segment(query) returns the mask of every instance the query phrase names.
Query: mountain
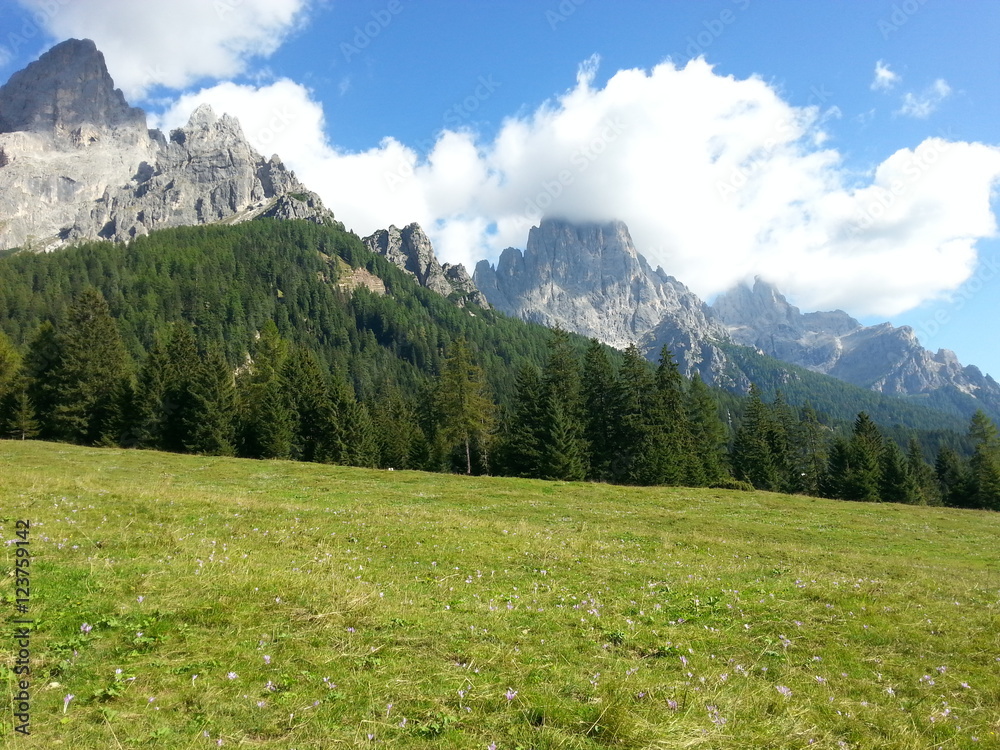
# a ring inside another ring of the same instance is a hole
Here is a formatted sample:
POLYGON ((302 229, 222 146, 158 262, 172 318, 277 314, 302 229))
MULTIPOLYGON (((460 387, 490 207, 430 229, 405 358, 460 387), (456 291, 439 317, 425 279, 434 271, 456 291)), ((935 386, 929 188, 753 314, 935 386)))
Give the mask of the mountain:
POLYGON ((486 261, 479 261, 472 279, 494 307, 515 317, 585 335, 623 350, 635 342, 654 360, 663 345, 670 347, 685 374, 698 370, 713 381, 724 377, 725 357, 713 342, 729 338, 725 328, 715 319, 706 305, 681 283, 658 268, 654 271, 635 247, 626 225, 622 222, 574 224, 563 220, 547 218, 531 229, 524 252, 514 248, 504 250, 495 267, 486 261))
POLYGON ((249 145, 237 120, 224 114, 220 119, 207 105, 195 111, 186 126, 164 136, 159 130, 148 130, 144 111, 129 106, 120 90, 115 89, 103 56, 92 41, 71 39, 52 48, 0 87, 0 248, 52 249, 66 243, 86 239, 127 240, 156 229, 184 225, 240 221, 265 215, 333 223, 333 216, 276 156, 266 159, 249 145))
MULTIPOLYGON (((654 271, 634 246, 627 227, 622 222, 576 224, 548 217, 530 230, 525 250, 504 249, 495 267, 483 260, 476 267, 473 280, 492 305, 509 315, 591 337, 621 349, 635 342, 648 359, 656 361, 663 346, 670 348, 684 374, 699 372, 707 382, 737 392, 745 392, 753 381, 770 393, 777 389, 840 414, 837 398, 858 403, 858 393, 811 376, 809 371, 892 398, 905 398, 944 413, 967 419, 978 407, 1000 418, 1000 385, 973 366, 963 367, 951 351, 932 353, 922 348, 910 328, 884 324, 866 327, 843 311, 801 313, 772 286, 759 279, 752 289, 741 285, 720 296, 711 307, 661 268, 654 271)), ((867 406, 886 415, 898 412, 876 400, 867 406)), ((901 420, 915 423, 910 414, 901 420)))
POLYGON ((941 349, 935 353, 923 348, 909 326, 895 327, 888 323, 865 327, 843 311, 802 313, 774 287, 758 278, 752 289, 742 284, 717 298, 712 308, 736 343, 755 348, 771 356, 878 392, 903 395, 926 395, 948 390, 977 399, 990 411, 1000 404, 1000 384, 974 366, 962 366, 953 351, 941 349))
POLYGON ((485 296, 479 290, 462 264, 440 264, 435 254, 432 244, 418 224, 412 223, 401 230, 394 226, 378 231, 362 240, 370 251, 386 258, 418 281, 422 286, 454 300, 462 307, 467 301, 488 310, 490 306, 485 296))

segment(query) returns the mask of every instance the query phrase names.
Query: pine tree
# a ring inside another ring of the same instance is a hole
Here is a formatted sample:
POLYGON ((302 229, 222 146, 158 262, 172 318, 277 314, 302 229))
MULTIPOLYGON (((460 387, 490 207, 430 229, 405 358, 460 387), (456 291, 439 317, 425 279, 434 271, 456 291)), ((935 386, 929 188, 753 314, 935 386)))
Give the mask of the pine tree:
POLYGON ((700 484, 711 486, 725 480, 728 475, 725 450, 727 439, 727 430, 719 415, 719 403, 696 371, 691 380, 687 400, 687 409, 692 441, 692 454, 699 467, 700 484))
POLYGON ((55 390, 55 402, 52 417, 53 432, 58 439, 92 445, 116 443, 121 433, 124 400, 128 394, 128 358, 116 324, 102 295, 94 289, 88 289, 79 296, 70 308, 63 330, 58 335, 60 356, 52 374, 55 390))
POLYGON ((383 395, 373 418, 376 430, 379 453, 378 465, 382 468, 410 469, 423 467, 420 458, 427 453, 426 437, 420 426, 415 409, 396 386, 388 386, 382 389, 383 395))
POLYGON ((0 400, 9 394, 14 392, 21 371, 21 357, 8 336, 0 329, 0 400))
POLYGON ((591 339, 584 356, 581 388, 585 420, 584 438, 589 448, 588 464, 590 467, 589 478, 597 480, 607 480, 610 474, 611 458, 615 450, 612 431, 614 422, 614 396, 616 388, 616 377, 604 347, 595 339, 591 339))
POLYGON ((935 474, 939 485, 941 498, 944 504, 951 507, 973 507, 971 480, 969 473, 957 453, 951 447, 943 446, 939 451, 935 464, 935 474))
POLYGON ((281 459, 291 457, 294 432, 294 417, 289 396, 282 375, 288 352, 287 343, 281 338, 273 321, 268 319, 262 328, 254 352, 251 366, 242 373, 237 382, 240 407, 240 454, 247 457, 281 459))
POLYGON ((327 452, 325 448, 326 436, 334 426, 335 414, 327 380, 314 354, 304 347, 294 347, 285 362, 282 375, 283 386, 287 394, 293 425, 291 456, 295 460, 323 462, 327 452))
POLYGON ((822 486, 822 493, 824 497, 839 499, 847 499, 848 491, 848 479, 852 468, 851 447, 849 442, 846 438, 839 436, 834 439, 830 448, 827 466, 822 486))
POLYGON ((122 445, 129 448, 163 448, 164 402, 166 397, 168 362, 167 347, 158 340, 147 354, 139 370, 133 395, 127 414, 128 427, 123 436, 122 445))
POLYGON ((812 406, 808 404, 803 409, 802 418, 796 429, 793 445, 796 479, 796 490, 808 495, 819 496, 823 493, 826 482, 826 474, 828 458, 826 448, 825 430, 812 406))
POLYGON ((877 502, 881 499, 882 479, 881 480, 883 454, 885 449, 883 437, 866 412, 861 412, 856 419, 849 445, 849 470, 843 480, 844 499, 869 502, 877 502))
POLYGON ((525 364, 518 369, 515 379, 515 395, 512 410, 505 414, 503 427, 497 450, 498 469, 507 475, 537 478, 543 476, 542 461, 542 444, 544 440, 545 401, 542 383, 538 369, 533 365, 525 364))
POLYGON ((6 437, 21 440, 31 439, 39 435, 39 426, 33 405, 28 394, 26 381, 22 379, 20 383, 15 383, 0 402, 0 437, 6 437))
POLYGON ((734 476, 738 479, 749 482, 757 489, 775 491, 780 489, 782 481, 781 473, 774 454, 773 437, 776 429, 770 412, 762 400, 760 392, 755 385, 751 385, 749 402, 735 437, 732 454, 734 476))
POLYGON ((768 438, 778 478, 777 489, 784 492, 795 492, 800 490, 802 472, 799 470, 794 445, 799 429, 799 421, 780 390, 775 392, 775 397, 770 407, 771 419, 770 430, 768 438))
POLYGON ((482 455, 486 446, 486 441, 492 430, 494 418, 494 405, 487 392, 485 377, 481 368, 472 361, 471 353, 465 340, 460 338, 454 344, 443 365, 436 394, 436 405, 440 423, 440 436, 447 449, 460 448, 465 472, 471 475, 473 466, 473 447, 478 446, 482 455))
POLYGON ((23 372, 27 380, 27 395, 35 410, 38 421, 38 437, 44 440, 57 439, 57 428, 54 415, 60 396, 56 375, 60 369, 63 357, 63 345, 52 323, 47 321, 40 325, 30 343, 23 365, 23 372))
POLYGON ((674 485, 687 484, 696 485, 705 482, 693 453, 691 431, 688 421, 684 380, 669 348, 663 346, 654 381, 653 438, 658 447, 655 456, 655 483, 674 485))
POLYGON ((588 450, 584 437, 584 409, 581 394, 579 365, 569 343, 568 333, 556 328, 549 345, 549 357, 542 375, 542 392, 543 402, 541 439, 538 444, 541 475, 545 478, 571 481, 585 479, 587 472, 587 458, 588 450))
POLYGON ((1000 511, 1000 440, 996 426, 982 410, 977 410, 970 421, 969 436, 974 446, 974 451, 969 463, 971 484, 971 500, 974 507, 1000 511))
POLYGON ((650 374, 648 364, 634 344, 626 349, 613 394, 611 441, 613 451, 611 456, 610 477, 613 482, 625 484, 654 484, 657 478, 656 449, 653 426, 653 399, 654 381, 650 374))
POLYGON ((187 432, 187 441, 184 445, 185 450, 206 455, 230 456, 235 454, 235 424, 237 412, 237 402, 234 378, 231 368, 218 348, 212 347, 204 353, 193 375, 190 392, 193 404, 190 413, 192 422, 187 432))
POLYGON ((366 452, 364 448, 358 451, 351 450, 356 442, 363 439, 363 428, 359 423, 361 417, 354 390, 348 382, 341 371, 336 370, 330 380, 329 392, 333 413, 333 419, 324 437, 323 446, 323 460, 331 463, 343 465, 352 465, 354 456, 360 456, 366 452))
POLYGON ((920 445, 916 438, 911 438, 908 443, 907 458, 907 467, 916 484, 918 492, 917 503, 924 505, 941 505, 940 491, 933 467, 926 462, 920 445))
POLYGON ((200 362, 197 345, 190 325, 182 321, 174 324, 165 352, 165 368, 163 374, 163 388, 159 411, 159 447, 170 452, 184 452, 192 441, 192 434, 199 421, 196 411, 197 407, 193 389, 200 362))
POLYGON ((894 441, 889 440, 885 442, 881 458, 881 468, 879 480, 879 493, 881 501, 908 504, 918 504, 921 498, 920 490, 915 479, 910 472, 908 462, 902 452, 894 441))

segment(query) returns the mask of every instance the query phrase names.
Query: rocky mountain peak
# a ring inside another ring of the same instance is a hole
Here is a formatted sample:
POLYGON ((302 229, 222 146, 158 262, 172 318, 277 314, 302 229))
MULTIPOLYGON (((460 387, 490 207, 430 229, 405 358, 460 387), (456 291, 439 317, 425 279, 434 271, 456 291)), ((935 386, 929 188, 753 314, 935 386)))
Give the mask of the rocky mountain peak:
POLYGON ((393 225, 387 229, 379 230, 363 240, 368 249, 383 256, 415 278, 421 285, 446 297, 454 297, 461 307, 468 301, 485 308, 491 307, 486 298, 478 289, 462 264, 441 264, 436 257, 432 243, 417 223, 412 223, 401 229, 393 225))
POLYGON ((90 40, 69 40, 52 48, 0 87, 0 227, 0 248, 53 249, 70 241, 100 238, 122 242, 158 228, 220 222, 237 222, 264 216, 305 219, 321 223, 334 222, 332 213, 275 157, 266 160, 248 143, 238 120, 226 114, 219 116, 206 104, 195 109, 186 125, 171 132, 168 140, 158 131, 148 131, 144 111, 129 106, 120 90, 115 89, 102 55, 90 40))
POLYGON ((495 267, 483 260, 477 266, 473 279, 493 305, 508 314, 550 326, 558 326, 623 349, 634 343, 655 360, 662 345, 672 349, 684 372, 697 369, 714 381, 712 373, 722 367, 724 357, 712 342, 729 336, 701 300, 682 284, 659 269, 655 272, 635 247, 626 224, 619 221, 599 223, 575 223, 547 217, 530 230, 524 252, 513 248, 504 249, 495 267))
POLYGON ((64 140, 72 138, 80 129, 102 131, 130 130, 138 134, 145 133, 146 117, 141 109, 130 107, 120 89, 115 88, 103 55, 91 40, 70 39, 55 46, 43 54, 40 58, 12 76, 0 90, 0 133, 25 131, 64 140))

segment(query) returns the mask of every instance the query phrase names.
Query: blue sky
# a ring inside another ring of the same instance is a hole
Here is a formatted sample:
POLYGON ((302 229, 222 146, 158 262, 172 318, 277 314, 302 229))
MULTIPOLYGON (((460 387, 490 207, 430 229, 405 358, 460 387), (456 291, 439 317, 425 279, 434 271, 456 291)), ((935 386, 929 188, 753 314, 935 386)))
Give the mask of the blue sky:
POLYGON ((722 0, 699 2, 615 2, 600 0, 517 2, 226 0, 133 3, 127 0, 0 0, 0 80, 26 64, 53 42, 71 36, 93 38, 104 51, 116 82, 163 127, 178 126, 203 100, 240 117, 249 138, 264 153, 276 152, 360 235, 389 224, 421 221, 445 259, 472 263, 509 245, 523 246, 528 227, 544 212, 576 219, 626 219, 640 251, 708 299, 731 284, 763 274, 805 310, 841 307, 865 321, 912 325, 927 348, 953 348, 962 360, 1000 376, 1000 356, 993 327, 1000 313, 1000 244, 995 239, 995 184, 1000 175, 1000 5, 994 2, 722 0))

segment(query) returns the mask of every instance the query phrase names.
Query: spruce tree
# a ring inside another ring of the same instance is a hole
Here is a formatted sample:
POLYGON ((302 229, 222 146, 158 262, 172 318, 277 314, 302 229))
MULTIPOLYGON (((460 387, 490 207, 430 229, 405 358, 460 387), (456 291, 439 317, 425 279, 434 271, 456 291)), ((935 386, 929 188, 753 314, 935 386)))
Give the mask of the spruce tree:
POLYGON ((128 358, 117 327, 104 298, 97 290, 88 289, 80 295, 69 309, 67 319, 58 335, 60 356, 52 375, 55 388, 55 401, 52 417, 53 432, 58 439, 85 444, 116 444, 122 428, 122 413, 129 386, 128 358))
POLYGON ((756 385, 751 385, 749 401, 734 440, 732 458, 734 475, 737 479, 749 482, 757 489, 773 491, 778 491, 782 484, 782 475, 773 450, 775 425, 770 412, 762 400, 760 392, 756 385))
POLYGON ((46 321, 39 326, 29 345, 23 365, 23 372, 27 380, 27 395, 35 409, 38 420, 38 437, 44 440, 56 439, 58 435, 56 421, 54 415, 60 396, 60 387, 56 380, 56 374, 60 371, 63 355, 63 345, 52 322, 46 321))
POLYGON ((683 484, 696 485, 704 483, 699 463, 693 454, 691 430, 688 420, 684 380, 669 348, 663 346, 654 381, 653 438, 658 447, 655 453, 656 473, 655 484, 679 485, 683 484))
POLYGON ((29 440, 38 435, 38 422, 35 418, 35 408, 32 404, 26 387, 22 386, 11 393, 7 394, 7 400, 10 404, 3 422, 3 433, 5 437, 10 437, 16 440, 29 440))
POLYGON ((193 375, 190 392, 192 403, 190 413, 192 421, 184 448, 189 451, 206 455, 228 456, 235 455, 237 402, 233 372, 222 353, 217 347, 210 347, 202 356, 193 375))
POLYGON ((970 421, 969 436, 975 449, 969 463, 970 473, 970 499, 974 507, 993 510, 1000 510, 1000 440, 996 426, 982 410, 977 410, 970 421))
POLYGON ((801 489, 802 472, 798 465, 795 446, 799 430, 799 421, 780 390, 775 392, 775 397, 770 407, 771 419, 768 439, 775 467, 778 477, 777 489, 784 492, 795 492, 801 489))
POLYGON ((956 452, 948 446, 942 446, 936 458, 935 467, 935 473, 939 487, 940 495, 944 504, 951 507, 974 507, 969 472, 956 452))
POLYGON ((796 490, 808 495, 819 496, 824 493, 828 457, 826 447, 825 429, 811 405, 807 404, 803 409, 802 418, 796 429, 792 445, 795 458, 796 490))
POLYGON ((379 454, 378 464, 381 468, 404 469, 422 468, 423 464, 419 460, 427 452, 426 437, 421 429, 415 408, 396 386, 387 386, 382 389, 383 394, 379 402, 373 418, 377 435, 379 454))
POLYGON ((852 466, 851 447, 849 441, 841 436, 837 436, 834 440, 830 448, 827 466, 822 486, 822 493, 825 497, 839 499, 847 499, 848 491, 848 481, 852 466))
POLYGON ((613 432, 614 418, 614 401, 616 386, 616 377, 604 346, 596 339, 591 339, 584 356, 581 388, 585 418, 584 438, 589 449, 588 461, 590 479, 604 480, 609 479, 612 455, 615 451, 613 432))
POLYGON ((542 393, 543 397, 542 428, 539 444, 541 476, 548 479, 581 480, 586 477, 588 448, 585 442, 584 407, 581 392, 579 365, 569 342, 568 333, 556 328, 549 343, 549 357, 542 376, 542 393))
POLYGON ((334 428, 335 414, 327 380, 314 354, 304 347, 294 347, 285 362, 282 374, 283 386, 286 390, 293 429, 291 457, 296 460, 321 462, 326 460, 326 435, 334 428))
POLYGON ((911 473, 906 458, 894 441, 889 440, 885 442, 881 458, 881 470, 879 480, 879 493, 881 501, 908 504, 918 504, 921 498, 920 490, 915 479, 911 473))
POLYGON ((878 429, 867 413, 861 412, 856 419, 849 445, 849 468, 843 484, 844 499, 868 502, 877 502, 881 499, 883 454, 885 449, 884 441, 878 429))
POLYGON ((727 430, 719 415, 719 403, 696 371, 691 380, 687 398, 688 422, 690 426, 692 456, 698 467, 700 481, 696 483, 711 486, 725 480, 728 475, 725 450, 727 439, 727 430))
POLYGON ((613 482, 625 484, 653 484, 657 481, 656 446, 653 425, 654 393, 654 381, 649 371, 648 364, 634 344, 626 349, 613 394, 611 442, 612 447, 610 477, 613 482))
POLYGON ((916 484, 918 492, 917 503, 924 505, 941 505, 940 491, 933 467, 926 462, 919 441, 914 437, 909 440, 906 460, 908 469, 916 484))
POLYGON ((542 445, 545 438, 545 402, 543 386, 538 369, 534 365, 524 364, 518 370, 515 377, 515 393, 513 407, 504 416, 504 423, 497 449, 498 468, 506 475, 537 478, 543 476, 542 459, 542 445))
POLYGON ((167 346, 158 340, 147 354, 137 375, 136 384, 128 413, 128 426, 122 441, 122 446, 130 448, 162 448, 164 443, 164 404, 166 396, 168 364, 167 346))
POLYGON ((14 392, 20 374, 22 358, 7 335, 0 329, 0 400, 14 392))
POLYGON ((473 361, 466 339, 459 339, 453 345, 443 365, 437 384, 436 405, 440 426, 439 432, 445 448, 449 450, 456 448, 460 450, 463 469, 468 475, 473 472, 473 447, 479 447, 481 463, 486 463, 482 458, 494 421, 494 405, 488 394, 484 373, 473 361))
POLYGON ((159 447, 170 452, 184 452, 192 441, 192 434, 199 421, 195 396, 193 392, 194 383, 200 364, 199 353, 191 326, 185 322, 181 321, 174 324, 165 351, 165 367, 162 376, 162 399, 160 403, 159 426, 159 447))
POLYGON ((267 320, 262 328, 253 353, 252 362, 241 374, 237 382, 240 408, 240 455, 253 458, 291 458, 294 433, 294 418, 288 392, 282 375, 288 352, 288 345, 281 337, 273 320, 267 320))

